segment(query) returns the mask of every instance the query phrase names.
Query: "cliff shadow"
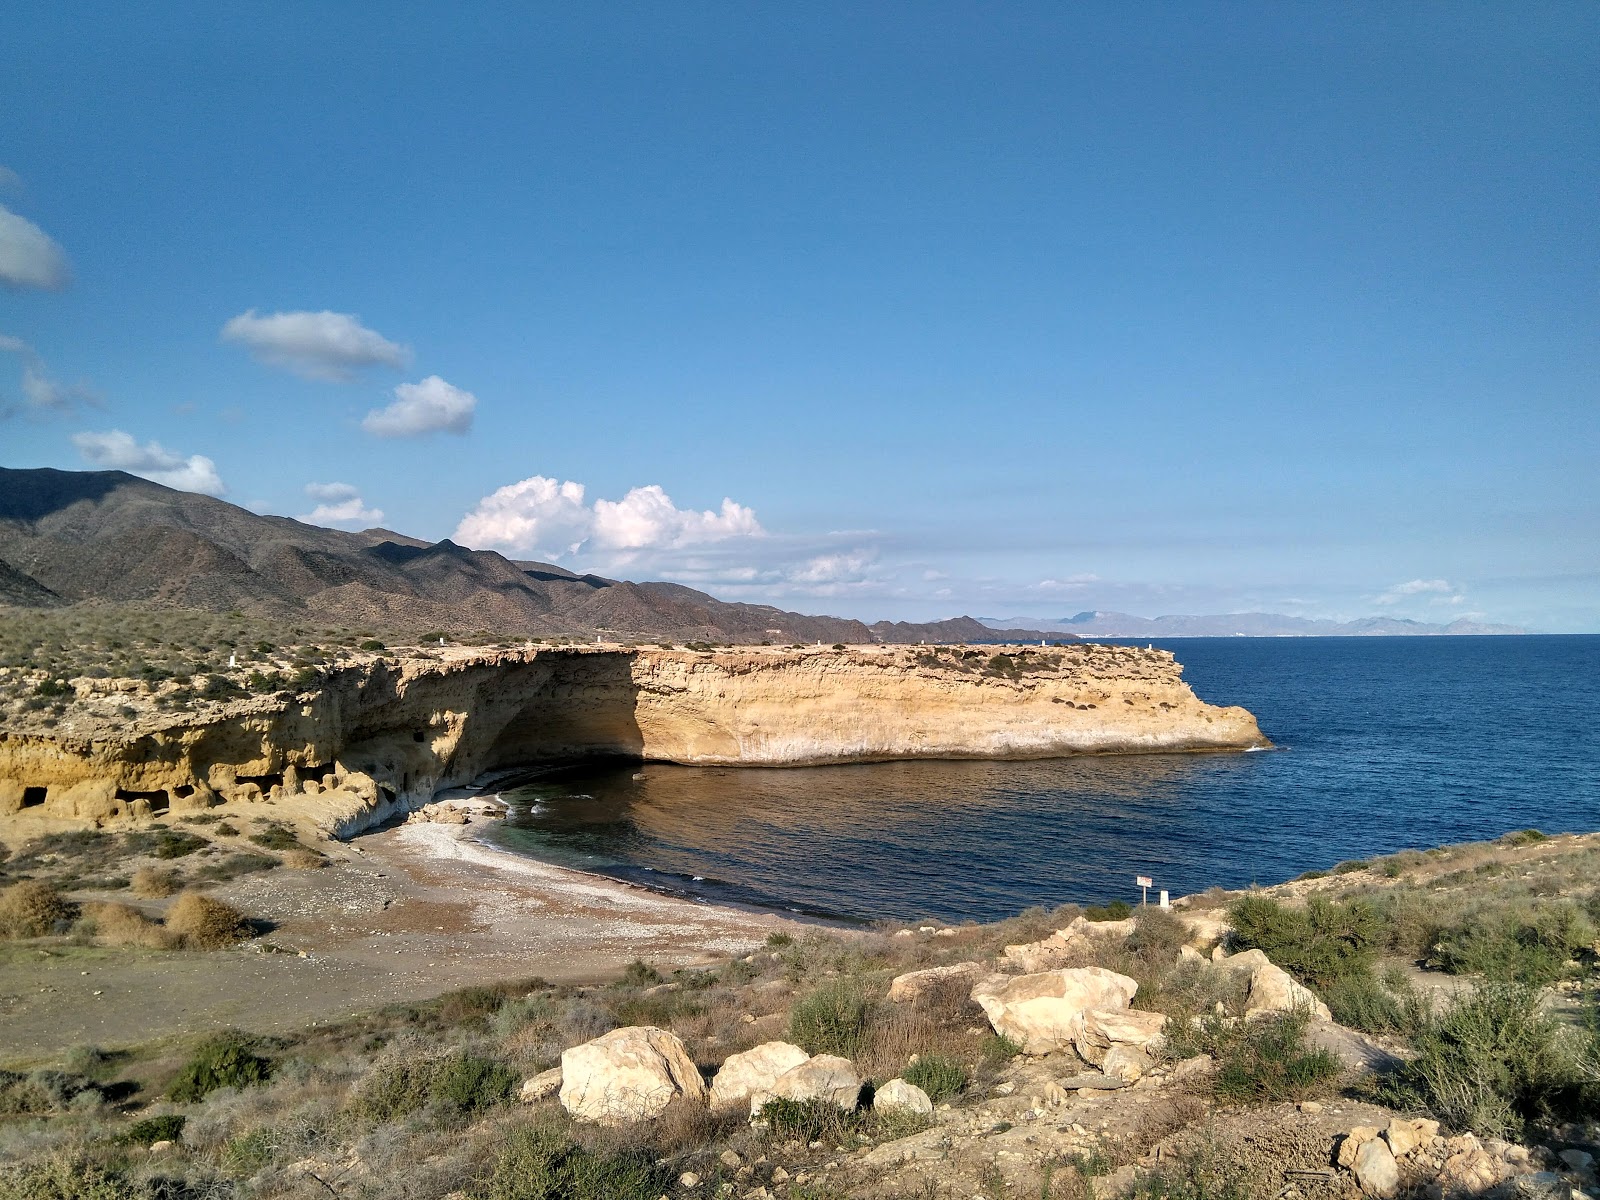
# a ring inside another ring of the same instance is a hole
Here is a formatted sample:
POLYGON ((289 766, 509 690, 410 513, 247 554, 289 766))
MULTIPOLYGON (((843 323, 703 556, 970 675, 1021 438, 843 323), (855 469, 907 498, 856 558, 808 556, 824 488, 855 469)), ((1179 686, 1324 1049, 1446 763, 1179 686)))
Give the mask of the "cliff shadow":
POLYGON ((539 685, 515 699, 514 706, 485 755, 483 765, 490 770, 546 761, 612 757, 634 759, 643 758, 644 738, 637 717, 640 689, 634 678, 634 652, 555 651, 539 655, 548 672, 539 685))

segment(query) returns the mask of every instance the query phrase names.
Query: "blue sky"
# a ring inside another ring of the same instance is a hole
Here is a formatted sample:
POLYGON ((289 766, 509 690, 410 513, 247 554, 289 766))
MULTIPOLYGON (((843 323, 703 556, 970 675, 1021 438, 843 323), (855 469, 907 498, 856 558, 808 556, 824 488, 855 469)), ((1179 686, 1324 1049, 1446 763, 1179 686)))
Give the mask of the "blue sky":
POLYGON ((7 16, 0 95, 0 464, 124 467, 266 511, 358 528, 371 523, 634 578, 677 578, 726 597, 869 618, 1237 611, 1509 621, 1548 631, 1600 631, 1600 119, 1600 8, 1575 4, 385 6, 39 6, 7 16))

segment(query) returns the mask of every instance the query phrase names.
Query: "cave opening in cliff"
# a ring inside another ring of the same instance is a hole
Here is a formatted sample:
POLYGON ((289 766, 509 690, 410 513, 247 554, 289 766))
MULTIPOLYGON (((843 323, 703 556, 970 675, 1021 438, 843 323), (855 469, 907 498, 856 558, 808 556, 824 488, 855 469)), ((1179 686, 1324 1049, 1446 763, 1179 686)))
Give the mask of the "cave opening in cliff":
POLYGON ((21 804, 21 808, 29 808, 43 806, 47 798, 48 788, 35 786, 24 788, 21 804))
POLYGON ((546 660, 547 675, 533 688, 518 696, 507 712, 483 758, 484 767, 503 768, 553 761, 569 761, 593 758, 643 759, 644 739, 638 720, 640 688, 634 677, 632 653, 553 655, 546 660))
POLYGON ((153 791, 132 791, 124 789, 117 789, 115 796, 117 800, 130 803, 134 801, 141 800, 148 802, 151 813, 167 812, 170 807, 169 793, 165 790, 153 791))

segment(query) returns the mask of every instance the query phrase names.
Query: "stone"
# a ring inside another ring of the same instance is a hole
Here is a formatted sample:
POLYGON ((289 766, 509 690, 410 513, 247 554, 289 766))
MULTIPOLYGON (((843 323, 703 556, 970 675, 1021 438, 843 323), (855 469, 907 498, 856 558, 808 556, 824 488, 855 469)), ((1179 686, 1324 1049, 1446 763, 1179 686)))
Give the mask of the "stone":
POLYGON ((1214 1066, 1214 1061, 1209 1055, 1201 1054, 1177 1061, 1169 1070, 1168 1077, 1175 1082, 1208 1074, 1214 1066))
POLYGON ((701 1181, 701 1177, 693 1171, 685 1171, 679 1176, 678 1181, 680 1187, 686 1190, 692 1190, 698 1187, 701 1181))
POLYGON ((1399 1172, 1395 1158, 1387 1143, 1382 1138, 1374 1137, 1363 1142, 1356 1151, 1352 1168, 1362 1192, 1366 1195, 1376 1197, 1392 1197, 1399 1188, 1399 1172))
POLYGON ((653 1027, 627 1027, 610 1032, 588 1043, 569 1049, 562 1054, 560 1102, 578 1120, 613 1125, 657 1117, 679 1096, 694 1102, 705 1102, 706 1089, 696 1066, 675 1034, 653 1027))
POLYGON ((1104 1067, 1105 1054, 1115 1046, 1122 1045, 1139 1051, 1148 1052, 1159 1048, 1166 1019, 1165 1014, 1129 1009, 1111 1010, 1093 1009, 1084 1013, 1081 1032, 1075 1039, 1074 1044, 1080 1056, 1090 1063, 1104 1067))
POLYGON ((818 1055, 790 1069, 776 1079, 769 1090, 753 1092, 750 1097, 750 1114, 757 1117, 762 1106, 770 1099, 781 1098, 795 1100, 824 1099, 847 1111, 853 1111, 858 1104, 862 1081, 850 1061, 834 1055, 818 1055))
POLYGON ((731 1169, 737 1169, 743 1165, 743 1160, 737 1152, 731 1149, 725 1149, 719 1157, 719 1161, 725 1166, 731 1169))
POLYGON ((1203 963, 1208 960, 1194 947, 1187 944, 1179 948, 1177 960, 1180 964, 1189 962, 1198 963, 1203 963))
POLYGON ((775 1081, 786 1072, 808 1061, 810 1056, 800 1047, 781 1041, 772 1041, 728 1057, 712 1080, 710 1092, 710 1106, 713 1111, 730 1111, 747 1105, 753 1092, 770 1092, 775 1081))
POLYGON ((1115 921, 1093 922, 1079 915, 1066 927, 1037 942, 1005 946, 1003 953, 1005 959, 1025 972, 1035 973, 1057 968, 1081 954, 1091 950, 1096 940, 1125 938, 1132 933, 1136 923, 1134 918, 1115 921))
POLYGON ((873 1110, 883 1112, 900 1112, 929 1116, 933 1111, 932 1101, 924 1090, 902 1079, 897 1078, 890 1081, 876 1091, 873 1103, 873 1110))
POLYGON ((1356 1126, 1346 1133, 1339 1146, 1336 1160, 1338 1165, 1348 1169, 1353 1167, 1357 1152, 1364 1143, 1378 1136, 1378 1128, 1371 1126, 1356 1126))
POLYGON ((1229 971, 1241 973, 1246 972, 1252 973, 1261 966, 1271 966, 1270 960, 1264 952, 1258 949, 1254 949, 1236 954, 1228 954, 1220 944, 1212 953, 1213 963, 1229 971))
POLYGON ((1285 971, 1269 962, 1252 971, 1245 1013, 1247 1019, 1301 1010, 1307 1010, 1315 1021, 1329 1022, 1332 1018, 1330 1010, 1314 993, 1296 981, 1285 971))
POLYGON ((1118 1043, 1105 1051, 1100 1065, 1103 1073, 1109 1077, 1131 1083, 1140 1079, 1152 1068, 1153 1062, 1145 1052, 1135 1047, 1118 1043))
POLYGON ((1558 1157, 1568 1170, 1581 1174, 1588 1172, 1593 1168, 1595 1160, 1591 1154, 1582 1150, 1569 1148, 1560 1152, 1558 1157))
POLYGON ((1420 1147, 1426 1146, 1439 1132, 1439 1122, 1423 1119, 1412 1120, 1396 1117, 1391 1120, 1384 1134, 1393 1155, 1398 1159, 1406 1157, 1420 1147))
POLYGON ((535 1103, 546 1099, 558 1092, 562 1082, 562 1070, 558 1067, 543 1072, 524 1081, 519 1092, 519 1099, 524 1103, 535 1103))
POLYGON ((1083 1030, 1083 1014, 1092 1009, 1111 1011, 1126 1009, 1137 990, 1136 981, 1101 967, 1067 969, 1022 976, 990 975, 972 989, 971 998, 983 1008, 995 1031, 1018 1042, 1028 1054, 1044 1054, 1070 1047, 1083 1030))
POLYGON ((1512 1182, 1513 1195, 1520 1200, 1566 1200, 1574 1193, 1557 1172, 1540 1171, 1521 1174, 1515 1177, 1512 1182))
POLYGON ((1501 1171, 1489 1154, 1469 1134, 1460 1138, 1450 1139, 1451 1146, 1468 1143, 1448 1156, 1435 1180, 1435 1188, 1443 1197, 1478 1196, 1496 1186, 1501 1180, 1501 1171))
POLYGON ((891 982, 887 999, 892 1002, 914 1002, 931 989, 940 987, 964 985, 965 990, 969 990, 985 972, 983 965, 976 962, 965 962, 956 964, 915 971, 898 976, 891 982))

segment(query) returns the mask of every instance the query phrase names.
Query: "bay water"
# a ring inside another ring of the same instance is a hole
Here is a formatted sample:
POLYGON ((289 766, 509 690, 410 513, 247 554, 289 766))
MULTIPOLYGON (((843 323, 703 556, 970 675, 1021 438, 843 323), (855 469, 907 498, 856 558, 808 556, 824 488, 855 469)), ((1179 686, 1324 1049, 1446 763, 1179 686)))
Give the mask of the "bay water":
POLYGON ((1156 644, 1174 651, 1202 700, 1249 707, 1278 749, 1262 752, 1083 757, 1037 761, 921 761, 806 768, 705 768, 613 762, 553 767, 504 794, 513 814, 494 836, 505 849, 705 900, 852 919, 994 920, 1031 906, 1140 899, 1136 874, 1177 895, 1209 888, 1273 883, 1347 860, 1537 828, 1551 833, 1600 830, 1600 636, 1173 639, 1156 644))

